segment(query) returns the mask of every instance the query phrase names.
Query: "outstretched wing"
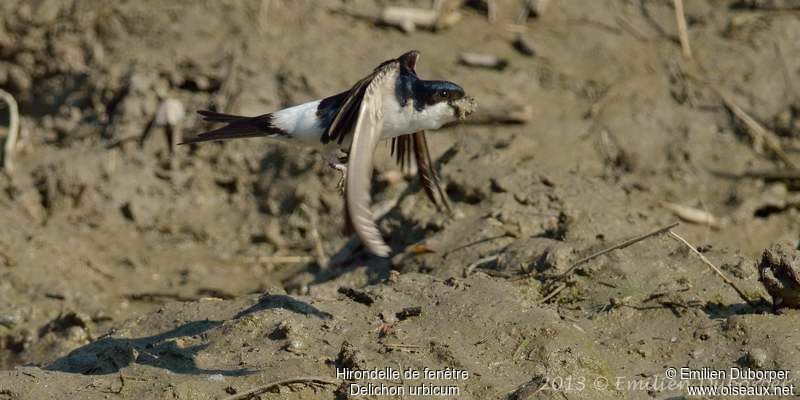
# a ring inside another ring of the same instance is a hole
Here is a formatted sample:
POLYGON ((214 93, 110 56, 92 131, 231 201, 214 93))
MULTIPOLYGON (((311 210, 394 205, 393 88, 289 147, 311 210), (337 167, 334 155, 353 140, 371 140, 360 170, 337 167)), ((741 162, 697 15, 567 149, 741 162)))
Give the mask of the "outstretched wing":
POLYGON ((375 223, 371 209, 371 178, 373 167, 373 156, 377 145, 381 137, 383 121, 382 109, 384 96, 394 96, 395 83, 400 64, 396 60, 382 64, 375 72, 369 84, 365 87, 358 113, 349 154, 346 182, 346 191, 345 198, 348 215, 356 234, 369 251, 376 255, 384 257, 388 256, 391 249, 384 241, 375 223))
POLYGON ((336 139, 340 145, 343 141, 347 133, 351 131, 357 120, 360 108, 363 101, 366 90, 375 77, 376 72, 374 72, 357 82, 346 94, 345 98, 335 117, 323 133, 321 140, 324 145, 336 139))
POLYGON ((371 73, 359 81, 349 90, 345 92, 345 97, 340 107, 332 121, 324 131, 321 139, 323 144, 327 144, 331 141, 335 140, 340 144, 343 142, 346 136, 355 126, 364 97, 366 89, 375 78, 378 73, 384 69, 387 65, 394 64, 407 69, 415 75, 415 67, 420 54, 415 49, 405 53, 396 59, 386 61, 381 64, 371 73))
POLYGON ((441 211, 441 206, 436 197, 437 192, 445 209, 452 214, 452 209, 446 193, 442 190, 438 176, 434 170, 432 161, 427 144, 426 136, 424 131, 419 131, 412 134, 400 136, 392 139, 391 153, 395 156, 400 168, 404 170, 409 163, 412 149, 417 166, 417 171, 422 187, 430 201, 441 211))
POLYGON ((442 189, 437 175, 433 167, 433 163, 429 151, 424 130, 414 133, 412 137, 415 157, 419 178, 424 190, 431 201, 439 208, 439 203, 435 200, 434 189, 436 190, 442 203, 448 212, 452 214, 452 209, 447 195, 442 189))

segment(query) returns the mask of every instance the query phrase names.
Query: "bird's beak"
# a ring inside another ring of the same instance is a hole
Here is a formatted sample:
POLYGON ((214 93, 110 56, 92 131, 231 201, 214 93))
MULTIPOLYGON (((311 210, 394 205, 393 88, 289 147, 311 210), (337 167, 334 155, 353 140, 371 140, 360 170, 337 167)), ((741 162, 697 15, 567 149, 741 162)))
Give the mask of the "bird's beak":
POLYGON ((466 117, 473 113, 476 110, 477 106, 475 99, 469 96, 466 96, 459 99, 455 100, 449 102, 453 108, 455 112, 455 116, 460 120, 466 119, 466 117))

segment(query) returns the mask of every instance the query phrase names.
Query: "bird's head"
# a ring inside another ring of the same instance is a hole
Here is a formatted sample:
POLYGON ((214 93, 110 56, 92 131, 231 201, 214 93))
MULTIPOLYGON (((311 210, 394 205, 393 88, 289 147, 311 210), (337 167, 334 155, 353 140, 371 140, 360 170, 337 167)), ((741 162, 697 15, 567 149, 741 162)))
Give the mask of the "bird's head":
POLYGON ((447 81, 418 81, 416 92, 417 99, 428 113, 435 114, 436 118, 441 125, 460 119, 464 119, 475 110, 476 104, 474 99, 466 95, 464 89, 455 83, 447 81))

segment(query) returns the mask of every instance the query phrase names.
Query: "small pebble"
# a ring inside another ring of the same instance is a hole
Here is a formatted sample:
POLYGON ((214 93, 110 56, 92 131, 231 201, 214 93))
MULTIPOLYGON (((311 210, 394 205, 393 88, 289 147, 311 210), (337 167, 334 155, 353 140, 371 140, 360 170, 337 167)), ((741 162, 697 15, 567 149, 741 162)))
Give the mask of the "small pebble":
POLYGON ((162 126, 175 126, 183 120, 185 116, 185 110, 183 105, 179 100, 172 98, 167 98, 159 106, 157 111, 155 120, 157 125, 162 126))
POLYGON ((302 349, 304 348, 304 344, 301 340, 293 339, 288 342, 285 348, 287 351, 292 352, 297 352, 302 349))
POLYGON ((13 328, 19 322, 21 318, 19 316, 15 315, 0 315, 0 326, 4 326, 8 328, 13 328))
POLYGON ((492 54, 480 53, 465 53, 460 54, 460 61, 463 65, 501 70, 505 69, 508 65, 508 61, 492 54))

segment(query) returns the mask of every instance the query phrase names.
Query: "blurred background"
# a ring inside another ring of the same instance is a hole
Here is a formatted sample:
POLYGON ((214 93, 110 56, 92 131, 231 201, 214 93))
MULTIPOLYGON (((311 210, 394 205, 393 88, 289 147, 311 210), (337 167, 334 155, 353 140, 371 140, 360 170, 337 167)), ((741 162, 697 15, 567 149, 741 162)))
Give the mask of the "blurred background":
MULTIPOLYGON (((512 250, 536 252, 531 237, 559 247, 550 266, 558 267, 585 250, 683 219, 682 233, 739 279, 756 285, 754 260, 769 244, 784 241, 796 247, 800 231, 800 176, 792 167, 800 163, 800 3, 789 0, 686 0, 684 14, 689 42, 682 43, 673 0, 319 1, 137 1, 7 0, 0 3, 0 86, 18 105, 18 133, 12 134, 11 106, 0 106, 0 137, 4 140, 0 193, 0 368, 27 363, 46 365, 130 317, 158 309, 163 303, 212 297, 224 299, 271 290, 313 295, 316 285, 335 280, 355 286, 381 282, 394 270, 456 277, 473 262, 512 250), (261 138, 175 147, 173 141, 209 129, 194 112, 202 108, 253 116, 343 91, 381 62, 413 48, 422 52, 417 72, 422 78, 453 80, 478 100, 480 111, 472 121, 429 134, 430 149, 458 215, 448 219, 426 201, 413 174, 402 173, 381 145, 374 175, 375 201, 389 210, 379 224, 398 256, 390 260, 373 259, 342 233, 342 201, 335 187, 337 176, 317 153, 261 138)), ((665 282, 680 278, 689 253, 677 261, 662 261, 677 250, 658 245, 637 247, 624 262, 639 265, 640 283, 662 273, 665 282)), ((597 289, 590 276, 574 301, 608 300, 610 288, 597 289)), ((517 273, 517 264, 498 262, 487 268, 500 277, 517 273)))

